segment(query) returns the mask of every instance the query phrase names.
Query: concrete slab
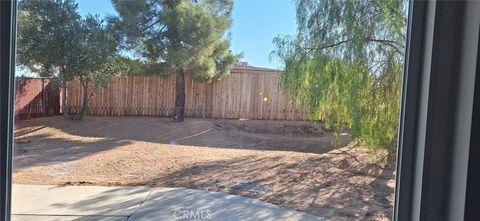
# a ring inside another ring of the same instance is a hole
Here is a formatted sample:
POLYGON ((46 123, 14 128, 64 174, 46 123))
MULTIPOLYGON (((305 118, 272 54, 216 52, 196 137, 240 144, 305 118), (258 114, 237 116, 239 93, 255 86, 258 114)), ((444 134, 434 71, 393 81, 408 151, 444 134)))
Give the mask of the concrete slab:
POLYGON ((57 216, 35 215, 12 215, 12 221, 99 221, 97 220, 106 221, 127 221, 128 217, 105 216, 57 216))
POLYGON ((12 203, 12 220, 17 221, 55 221, 59 220, 66 221, 91 221, 95 220, 118 221, 171 220, 193 220, 248 221, 252 220, 271 221, 287 220, 292 221, 316 221, 325 219, 301 212, 284 208, 257 200, 229 194, 181 188, 119 187, 77 186, 60 187, 48 185, 21 185, 15 184, 13 188, 12 203))
POLYGON ((142 187, 132 187, 128 188, 122 187, 77 186, 71 186, 61 187, 46 185, 19 185, 15 184, 12 190, 12 214, 60 215, 78 216, 93 215, 99 215, 106 216, 110 215, 117 216, 129 216, 138 208, 152 190, 152 188, 142 187))
POLYGON ((273 221, 285 220, 294 221, 326 220, 321 218, 305 213, 283 208, 257 200, 224 193, 202 191, 198 190, 178 188, 156 188, 150 195, 145 202, 132 216, 128 221, 159 220, 227 220, 232 221, 239 220, 246 221, 250 220, 273 221))

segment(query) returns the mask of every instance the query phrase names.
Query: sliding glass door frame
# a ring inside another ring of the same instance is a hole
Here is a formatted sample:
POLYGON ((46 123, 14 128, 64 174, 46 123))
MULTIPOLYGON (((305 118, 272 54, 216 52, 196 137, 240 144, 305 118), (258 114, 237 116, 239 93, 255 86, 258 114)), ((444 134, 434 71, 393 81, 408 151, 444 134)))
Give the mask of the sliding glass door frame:
POLYGON ((14 92, 14 80, 15 58, 16 5, 16 1, 6 0, 0 0, 0 99, 0 184, 0 220, 10 220, 11 202, 12 166, 13 138, 13 109, 15 93, 14 92))
MULTIPOLYGON (((469 163, 480 161, 480 156, 469 155, 479 145, 473 141, 480 136, 477 122, 471 122, 474 117, 473 107, 476 99, 479 103, 478 66, 478 50, 480 19, 480 1, 440 1, 410 1, 409 19, 401 115, 399 127, 394 215, 392 220, 463 220, 469 218, 465 214, 472 212, 479 214, 479 201, 470 200, 466 202, 467 190, 467 172, 474 169, 469 163)), ((469 180, 475 179, 471 171, 469 180)), ((478 187, 469 186, 474 189, 478 187)))

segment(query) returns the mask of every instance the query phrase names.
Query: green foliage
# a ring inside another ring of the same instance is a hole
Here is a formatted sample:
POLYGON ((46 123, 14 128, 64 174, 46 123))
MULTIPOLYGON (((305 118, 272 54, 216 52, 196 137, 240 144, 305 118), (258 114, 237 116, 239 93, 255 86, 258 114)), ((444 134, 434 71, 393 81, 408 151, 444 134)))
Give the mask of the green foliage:
POLYGON ((124 35, 123 42, 125 47, 134 51, 142 57, 143 61, 136 63, 144 66, 144 70, 149 74, 161 75, 165 77, 177 75, 181 72, 198 81, 207 81, 214 78, 219 78, 228 75, 236 60, 236 56, 231 53, 229 40, 223 37, 231 22, 231 12, 234 3, 230 0, 206 0, 194 1, 186 0, 166 1, 144 0, 127 1, 113 0, 113 4, 119 15, 118 17, 111 17, 108 22, 119 29, 124 35))
POLYGON ((77 10, 77 4, 72 0, 22 0, 19 4, 18 45, 18 60, 20 64, 28 67, 31 71, 39 74, 42 76, 58 76, 66 83, 76 78, 81 77, 88 81, 100 84, 97 86, 105 86, 105 80, 115 73, 111 71, 112 60, 116 57, 118 44, 113 34, 113 30, 108 29, 98 17, 90 15, 82 19, 77 10))
POLYGON ((136 64, 144 64, 144 70, 150 74, 155 74, 165 77, 175 77, 175 105, 174 120, 181 123, 184 119, 185 107, 185 76, 200 82, 208 81, 212 79, 221 78, 229 74, 238 57, 230 52, 230 42, 224 36, 231 23, 231 16, 233 4, 233 0, 168 0, 164 1, 152 0, 137 0, 133 1, 111 0, 119 16, 109 18, 109 24, 118 29, 125 48, 132 50, 141 56, 142 60, 136 64))
MULTIPOLYGON (((77 4, 72 0, 23 0, 19 2, 18 22, 18 44, 17 54, 19 64, 44 77, 58 77, 62 87, 66 88, 67 83, 75 79, 79 79, 85 91, 93 84, 94 91, 99 87, 104 87, 108 85, 112 75, 119 73, 120 62, 117 54, 118 44, 118 38, 115 34, 115 30, 108 26, 104 25, 104 21, 95 16, 89 15, 83 18, 77 13, 77 4)), ((82 119, 92 94, 88 98, 85 92, 83 106, 78 119, 82 119)), ((68 113, 64 110, 67 117, 68 113)))
POLYGON ((356 139, 373 148, 384 147, 392 147, 396 138, 402 77, 402 70, 406 23, 406 2, 394 0, 373 0, 369 1, 347 0, 296 0, 298 30, 295 38, 287 36, 279 36, 274 39, 276 49, 271 54, 285 62, 285 69, 282 79, 282 85, 293 94, 294 99, 308 101, 312 120, 319 120, 324 121, 326 127, 334 129, 337 133, 342 128, 350 128, 352 138, 356 139))
POLYGON ((19 2, 18 21, 17 52, 17 61, 22 65, 28 67, 31 71, 39 74, 42 76, 50 76, 59 75, 60 70, 63 78, 67 81, 73 79, 71 73, 76 73, 82 69, 77 58, 79 53, 72 49, 77 48, 82 40, 78 34, 81 27, 81 18, 77 12, 77 5, 72 1, 51 1, 25 0, 19 2))

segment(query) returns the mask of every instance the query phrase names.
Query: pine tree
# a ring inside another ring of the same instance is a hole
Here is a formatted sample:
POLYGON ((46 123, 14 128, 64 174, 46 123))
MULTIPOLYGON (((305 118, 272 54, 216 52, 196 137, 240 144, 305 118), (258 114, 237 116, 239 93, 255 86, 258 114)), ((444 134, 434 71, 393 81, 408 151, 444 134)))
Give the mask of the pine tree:
POLYGON ((111 18, 110 22, 116 26, 125 36, 124 45, 138 53, 142 58, 150 71, 166 77, 175 77, 176 86, 175 113, 174 120, 180 122, 184 120, 185 104, 185 76, 203 82, 228 75, 237 59, 230 51, 230 41, 225 37, 225 33, 230 26, 232 21, 231 16, 233 4, 232 0, 141 0, 129 1, 113 0, 113 4, 120 16, 111 18))

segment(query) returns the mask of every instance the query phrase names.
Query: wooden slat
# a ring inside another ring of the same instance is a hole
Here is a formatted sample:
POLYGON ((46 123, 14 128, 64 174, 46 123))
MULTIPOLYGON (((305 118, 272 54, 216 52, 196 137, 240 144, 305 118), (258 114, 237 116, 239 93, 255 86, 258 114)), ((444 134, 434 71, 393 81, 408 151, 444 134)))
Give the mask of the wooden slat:
MULTIPOLYGON (((186 116, 204 118, 231 118, 287 120, 308 120, 308 107, 306 103, 296 104, 280 86, 280 72, 263 72, 246 70, 246 71, 235 71, 229 76, 223 79, 206 83, 199 83, 187 78, 185 83, 186 101, 186 116)), ((164 79, 154 76, 128 76, 126 77, 113 77, 111 84, 105 89, 98 90, 92 99, 88 111, 88 115, 107 115, 128 116, 126 115, 172 117, 174 113, 175 93, 175 78, 164 79)), ((69 93, 68 97, 72 112, 78 112, 81 107, 83 91, 78 81, 74 81, 69 86, 69 93)))

